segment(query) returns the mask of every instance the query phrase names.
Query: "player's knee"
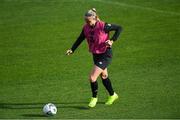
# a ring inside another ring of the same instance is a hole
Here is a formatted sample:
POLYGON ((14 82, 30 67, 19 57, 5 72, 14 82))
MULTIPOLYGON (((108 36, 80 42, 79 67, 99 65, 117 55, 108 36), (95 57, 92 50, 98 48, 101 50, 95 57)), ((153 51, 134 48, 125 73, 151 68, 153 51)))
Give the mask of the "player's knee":
POLYGON ((101 78, 104 79, 108 78, 108 74, 101 74, 101 78))
POLYGON ((95 82, 97 79, 97 77, 92 75, 90 75, 89 78, 90 82, 95 82))

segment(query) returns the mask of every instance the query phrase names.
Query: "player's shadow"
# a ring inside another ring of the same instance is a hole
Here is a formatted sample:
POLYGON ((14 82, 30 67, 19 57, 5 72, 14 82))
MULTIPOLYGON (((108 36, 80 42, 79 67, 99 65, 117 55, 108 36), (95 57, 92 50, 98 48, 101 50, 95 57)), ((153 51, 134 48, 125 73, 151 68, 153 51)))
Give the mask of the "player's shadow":
MULTIPOLYGON (((39 109, 41 112, 43 107, 46 103, 0 103, 0 108, 1 110, 5 109, 3 110, 12 109, 39 109)), ((81 110, 87 110, 90 108, 86 107, 88 103, 86 102, 63 102, 59 103, 53 102, 57 107, 58 108, 62 109, 61 108, 67 109, 70 108, 81 110)), ((47 117, 41 113, 37 114, 30 113, 28 114, 22 114, 20 115, 26 118, 38 118, 38 117, 40 118, 47 117)), ((100 105, 103 102, 99 102, 100 105)))
POLYGON ((24 114, 21 116, 26 117, 47 117, 45 115, 41 114, 24 114))
MULTIPOLYGON (((0 103, 0 109, 42 109, 42 107, 47 103, 0 103)), ((86 107, 88 103, 89 102, 63 102, 59 103, 53 102, 58 108, 70 108, 82 110, 87 110, 90 108, 86 107)), ((98 102, 98 104, 104 104, 104 102, 98 102)))

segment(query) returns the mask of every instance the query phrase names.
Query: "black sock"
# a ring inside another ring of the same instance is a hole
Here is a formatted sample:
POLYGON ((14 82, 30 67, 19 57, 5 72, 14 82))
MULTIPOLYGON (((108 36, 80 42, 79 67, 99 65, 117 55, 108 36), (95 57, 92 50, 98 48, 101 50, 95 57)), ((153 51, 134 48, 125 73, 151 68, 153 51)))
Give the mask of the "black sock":
POLYGON ((96 98, 97 96, 98 88, 98 84, 96 80, 95 82, 91 82, 91 87, 92 93, 92 97, 96 98))
POLYGON ((109 94, 111 97, 114 93, 114 91, 112 87, 111 82, 109 78, 103 79, 102 77, 102 80, 103 84, 109 93, 109 94))

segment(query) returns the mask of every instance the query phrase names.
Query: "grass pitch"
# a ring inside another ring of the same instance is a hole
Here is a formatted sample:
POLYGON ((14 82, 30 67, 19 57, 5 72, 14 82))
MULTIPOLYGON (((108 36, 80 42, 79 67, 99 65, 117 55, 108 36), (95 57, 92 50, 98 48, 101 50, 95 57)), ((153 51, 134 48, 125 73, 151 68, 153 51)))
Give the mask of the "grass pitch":
POLYGON ((55 103, 58 107, 58 111, 57 115, 51 118, 86 118, 90 119, 97 118, 104 118, 108 119, 117 118, 180 118, 180 39, 180 1, 178 0, 91 0, 1 0, 0 3, 0 118, 38 118, 42 119, 47 117, 41 114, 43 105, 49 102, 55 103), (114 43, 113 49, 114 55, 113 61, 109 68, 109 72, 115 91, 119 94, 120 98, 114 105, 108 107, 103 104, 108 96, 102 84, 99 78, 99 102, 96 108, 92 109, 87 109, 87 105, 91 95, 88 79, 88 74, 92 67, 92 56, 88 52, 85 40, 77 50, 73 56, 65 56, 65 52, 73 44, 80 32, 84 23, 83 18, 84 12, 92 7, 96 8, 101 19, 109 23, 115 23, 121 25, 124 29, 118 41, 114 43))

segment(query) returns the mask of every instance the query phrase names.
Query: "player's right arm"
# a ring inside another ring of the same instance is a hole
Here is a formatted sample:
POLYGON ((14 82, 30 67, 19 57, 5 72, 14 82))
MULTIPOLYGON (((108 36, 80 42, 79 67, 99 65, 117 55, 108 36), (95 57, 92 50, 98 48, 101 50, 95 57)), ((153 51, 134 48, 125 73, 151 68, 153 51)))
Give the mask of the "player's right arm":
POLYGON ((69 55, 74 53, 74 52, 82 42, 85 38, 84 31, 82 30, 81 34, 79 36, 72 46, 70 50, 69 48, 66 52, 66 55, 69 55))

